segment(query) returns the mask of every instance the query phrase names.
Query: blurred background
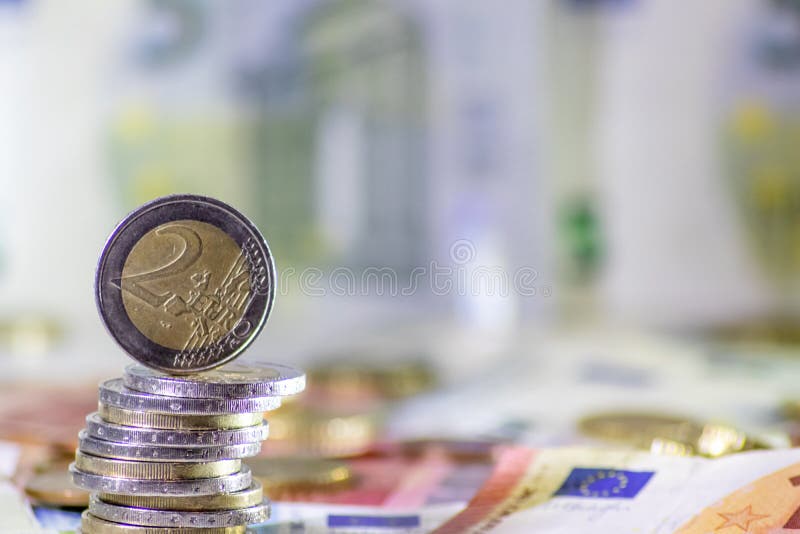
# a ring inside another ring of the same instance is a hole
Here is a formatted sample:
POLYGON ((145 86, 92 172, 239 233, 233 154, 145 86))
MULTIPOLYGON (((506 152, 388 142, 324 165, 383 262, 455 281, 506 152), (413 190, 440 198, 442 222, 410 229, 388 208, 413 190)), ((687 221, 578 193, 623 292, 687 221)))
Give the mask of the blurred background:
POLYGON ((258 224, 273 250, 281 277, 275 310, 247 357, 302 365, 338 398, 412 397, 388 416, 388 436, 483 435, 540 443, 561 443, 570 419, 535 411, 535 406, 554 402, 575 416, 590 406, 668 408, 765 429, 777 421, 776 407, 795 390, 800 319, 800 2, 793 0, 509 0, 499 3, 486 0, 116 0, 0 0, 0 380, 7 384, 90 384, 118 373, 129 360, 105 334, 93 305, 93 269, 107 235, 126 212, 157 196, 181 191, 209 195, 233 204, 258 224), (467 399, 507 390, 527 395, 506 394, 458 430, 435 426, 467 399), (430 424, 409 416, 425 408, 430 424))
MULTIPOLYGON (((91 292, 94 263, 112 226, 134 206, 173 191, 215 195, 241 209, 263 228, 282 274, 278 307, 255 351, 312 357, 309 349, 351 345, 371 336, 427 326, 433 336, 465 335, 490 352, 512 344, 522 329, 589 321, 692 332, 752 321, 790 329, 799 317, 800 229, 800 160, 795 150, 800 134, 800 4, 791 0, 711 0, 695 6, 663 0, 512 0, 500 7, 488 1, 236 1, 129 0, 111 2, 0 1, 0 186, 0 311, 11 328, 10 345, 41 351, 14 333, 56 329, 69 343, 91 343, 110 358, 118 353, 99 329, 91 292)), ((465 356, 444 364, 478 368, 484 363, 465 356)))

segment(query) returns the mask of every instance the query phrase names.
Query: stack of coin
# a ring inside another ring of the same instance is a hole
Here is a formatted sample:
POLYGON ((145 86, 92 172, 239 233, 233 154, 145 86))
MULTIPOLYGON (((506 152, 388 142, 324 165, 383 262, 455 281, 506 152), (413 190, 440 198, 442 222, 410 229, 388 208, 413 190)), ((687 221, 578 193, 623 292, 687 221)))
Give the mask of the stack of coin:
POLYGON ((301 371, 275 364, 246 364, 232 363, 212 371, 183 377, 167 375, 141 366, 128 366, 123 377, 103 382, 99 388, 99 410, 87 416, 87 427, 80 432, 75 461, 70 467, 74 483, 92 493, 83 521, 83 530, 89 532, 132 532, 133 527, 228 528, 262 522, 269 517, 269 506, 263 495, 261 486, 241 459, 257 455, 268 428, 262 414, 280 406, 280 396, 297 393, 304 388, 305 378, 301 371))
POLYGON ((262 522, 269 517, 269 504, 264 498, 262 487, 241 459, 257 455, 268 430, 262 414, 280 407, 280 396, 296 394, 305 388, 305 374, 291 367, 262 363, 231 363, 258 335, 273 304, 275 283, 274 265, 266 243, 251 222, 232 208, 216 200, 190 195, 177 195, 155 200, 130 214, 112 233, 100 258, 96 278, 96 297, 100 314, 111 336, 140 364, 127 367, 123 376, 100 384, 98 411, 87 415, 85 429, 80 432, 75 461, 69 467, 74 484, 91 492, 88 510, 82 515, 82 533, 244 532, 249 524, 262 522))

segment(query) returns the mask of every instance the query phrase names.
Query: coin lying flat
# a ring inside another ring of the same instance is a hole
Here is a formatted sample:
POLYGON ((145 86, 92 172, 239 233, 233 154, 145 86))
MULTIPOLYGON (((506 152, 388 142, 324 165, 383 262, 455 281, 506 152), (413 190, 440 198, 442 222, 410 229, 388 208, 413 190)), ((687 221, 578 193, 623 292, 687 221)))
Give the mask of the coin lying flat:
POLYGON ((371 351, 362 353, 335 355, 326 362, 309 369, 309 375, 313 384, 315 393, 337 399, 389 398, 396 399, 408 397, 432 388, 437 379, 434 369, 430 363, 413 354, 398 353, 391 359, 378 362, 371 351))
POLYGON ((214 429, 208 430, 182 430, 147 428, 127 426, 108 422, 102 419, 99 413, 94 412, 86 417, 86 431, 89 436, 108 441, 142 445, 193 446, 234 445, 260 442, 268 438, 268 423, 262 420, 259 424, 253 426, 235 429, 221 430, 214 429))
MULTIPOLYGON (((250 487, 238 492, 185 497, 173 496, 147 496, 137 495, 99 494, 100 500, 107 503, 130 507, 167 510, 192 511, 202 511, 225 510, 246 508, 258 505, 264 500, 262 486, 255 478, 250 487)), ((88 494, 85 502, 88 506, 88 494)))
POLYGON ((79 432, 79 450, 92 455, 116 459, 155 462, 204 462, 216 460, 232 459, 256 456, 261 450, 261 442, 230 445, 202 446, 171 446, 132 444, 101 440, 88 435, 84 429, 79 432))
POLYGON ((745 450, 765 448, 766 446, 735 428, 724 424, 708 423, 700 423, 684 417, 653 413, 623 412, 609 412, 584 417, 579 423, 579 428, 585 435, 648 450, 654 453, 674 455, 698 455, 710 457, 716 457, 745 450))
POLYGON ((25 482, 24 490, 28 497, 41 504, 63 507, 87 507, 89 500, 89 493, 81 489, 75 487, 72 483, 70 474, 66 464, 57 464, 47 469, 35 474, 25 482))
POLYGON ((98 263, 95 282, 96 301, 100 315, 111 336, 136 360, 149 367, 175 374, 185 374, 211 369, 235 358, 252 342, 263 326, 272 307, 275 290, 275 267, 268 245, 255 226, 239 212, 218 200, 194 195, 175 195, 157 199, 142 206, 131 213, 116 227, 108 239, 98 263))
POLYGON ((69 466, 72 477, 73 483, 80 488, 93 492, 120 494, 152 496, 197 496, 240 491, 249 487, 252 482, 251 472, 246 465, 242 465, 241 471, 225 476, 206 478, 175 480, 156 480, 115 477, 84 472, 76 468, 74 463, 69 466))
POLYGON ((81 515, 81 531, 85 534, 200 534, 245 534, 247 530, 246 526, 211 527, 205 528, 201 528, 187 527, 183 528, 167 527, 151 527, 132 525, 112 522, 101 519, 93 515, 87 510, 81 515))
POLYGON ((262 412, 274 410, 280 407, 281 403, 280 397, 275 396, 228 399, 216 399, 186 398, 162 396, 137 391, 126 388, 123 384, 121 379, 114 379, 102 383, 99 388, 99 401, 107 405, 133 410, 161 413, 188 414, 229 414, 262 412))
POLYGON ((363 454, 373 446, 379 434, 383 416, 380 410, 363 410, 358 411, 321 408, 316 406, 305 406, 298 403, 291 403, 270 414, 271 438, 270 454, 333 457, 349 457, 363 454))
POLYGON ((123 379, 124 385, 131 389, 143 392, 173 397, 191 397, 225 399, 291 395, 301 392, 305 386, 305 375, 300 370, 284 365, 260 362, 235 362, 201 374, 189 376, 172 376, 135 365, 126 367, 123 379))
POLYGON ((255 458, 249 462, 254 478, 260 481, 266 493, 273 499, 277 499, 301 492, 317 492, 332 491, 346 487, 352 482, 353 473, 346 463, 334 460, 292 457, 255 458))
POLYGON ((90 455, 80 451, 76 451, 75 468, 83 472, 113 477, 130 478, 156 480, 174 480, 218 477, 239 472, 241 468, 241 460, 237 459, 205 462, 156 462, 121 460, 90 455))
POLYGON ((269 517, 269 505, 266 501, 251 507, 231 510, 201 511, 182 511, 140 508, 123 506, 107 503, 93 496, 89 504, 89 512, 98 518, 113 522, 158 527, 211 527, 244 525, 265 522, 269 517))
POLYGON ((107 405, 103 403, 98 403, 98 412, 104 420, 121 425, 138 427, 183 430, 198 429, 202 430, 227 429, 233 429, 251 427, 263 421, 263 413, 244 413, 207 415, 199 414, 169 414, 132 410, 107 405))

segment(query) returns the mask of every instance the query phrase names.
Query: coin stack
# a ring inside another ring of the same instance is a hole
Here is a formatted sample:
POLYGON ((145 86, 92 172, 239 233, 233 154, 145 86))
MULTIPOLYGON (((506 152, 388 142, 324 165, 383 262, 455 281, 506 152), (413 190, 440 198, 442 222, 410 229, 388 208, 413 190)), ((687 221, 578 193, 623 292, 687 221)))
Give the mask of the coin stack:
POLYGON ((220 532, 235 532, 236 528, 267 520, 270 506, 264 499, 260 484, 251 478, 250 470, 240 459, 257 455, 268 429, 263 413, 280 406, 280 395, 298 393, 304 386, 304 374, 291 368, 274 364, 243 364, 233 363, 216 370, 186 377, 175 377, 140 366, 128 366, 123 377, 103 382, 99 388, 99 410, 87 416, 87 427, 80 432, 76 460, 70 467, 75 484, 93 493, 82 523, 84 532, 136 532, 136 527, 213 528, 220 532))
POLYGON ((306 376, 298 369, 276 364, 231 362, 253 341, 265 322, 274 298, 275 268, 267 245, 255 226, 233 208, 213 199, 191 195, 177 195, 158 199, 135 210, 114 230, 100 257, 95 284, 99 313, 111 335, 140 365, 127 366, 122 377, 100 383, 98 411, 88 415, 70 471, 75 485, 91 492, 89 506, 82 516, 81 532, 119 534, 175 532, 229 533, 246 532, 247 525, 267 520, 270 508, 259 483, 241 459, 258 454, 268 429, 263 413, 280 407, 281 397, 303 391, 306 376))

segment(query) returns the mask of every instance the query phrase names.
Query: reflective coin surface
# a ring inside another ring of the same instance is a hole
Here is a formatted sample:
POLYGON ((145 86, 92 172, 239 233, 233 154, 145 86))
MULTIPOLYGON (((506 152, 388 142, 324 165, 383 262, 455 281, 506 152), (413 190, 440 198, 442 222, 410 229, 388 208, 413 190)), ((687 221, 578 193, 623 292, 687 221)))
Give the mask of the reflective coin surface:
POLYGON ((277 409, 281 404, 281 398, 275 396, 228 399, 209 399, 160 396, 133 390, 124 387, 121 379, 113 379, 101 383, 99 387, 99 402, 108 405, 126 409, 159 413, 186 414, 203 414, 207 415, 222 414, 233 414, 263 412, 277 409))
POLYGON ((221 493, 230 493, 244 490, 251 486, 252 478, 249 467, 243 463, 240 472, 218 477, 174 480, 129 478, 118 476, 110 476, 86 472, 78 469, 73 462, 69 467, 73 483, 78 487, 91 492, 151 496, 190 496, 213 495, 221 493))
POLYGON ((104 520, 95 516, 87 510, 82 513, 81 520, 81 533, 86 534, 92 533, 93 534, 246 534, 248 531, 247 526, 243 525, 231 526, 222 526, 205 528, 191 527, 150 527, 137 525, 133 525, 104 520))
POLYGON ((237 509, 255 506, 261 503, 264 499, 262 485, 257 480, 253 479, 251 486, 245 490, 229 493, 221 493, 210 495, 188 496, 145 496, 141 495, 99 494, 100 500, 107 503, 130 507, 165 510, 190 511, 208 511, 237 509))
POLYGON ((306 376, 301 370, 285 365, 263 362, 235 362, 207 372, 190 376, 170 376, 141 366, 131 365, 126 367, 123 382, 126 387, 136 391, 172 397, 211 399, 231 399, 293 395, 300 392, 305 388, 306 376))
MULTIPOLYGON (((89 436, 86 430, 80 430, 79 435, 79 450, 90 455, 114 459, 156 462, 204 462, 216 460, 233 459, 255 456, 261 451, 261 442, 232 445, 204 446, 174 446, 131 444, 103 440, 89 436)), ((66 473, 66 467, 62 471, 66 473)))
POLYGON ((239 212, 215 199, 193 195, 174 195, 157 199, 142 206, 127 216, 112 232, 101 255, 96 273, 95 290, 99 313, 111 335, 132 357, 146 366, 172 374, 186 374, 211 369, 235 358, 252 342, 263 326, 273 304, 275 288, 275 267, 268 245, 255 226, 239 212))
POLYGON ((580 419, 579 428, 585 435, 607 441, 626 444, 637 448, 649 450, 655 454, 716 457, 747 450, 767 448, 767 445, 747 435, 735 428, 724 424, 699 422, 682 416, 642 412, 609 412, 590 415, 580 419))
POLYGON ((89 502, 89 513, 98 518, 116 523, 155 527, 190 528, 214 528, 220 526, 228 526, 245 525, 265 522, 270 516, 270 507, 268 502, 263 502, 251 507, 229 510, 180 511, 142 508, 122 506, 105 502, 94 496, 89 502))
POLYGON ((99 439, 136 445, 197 446, 230 445, 254 443, 268 439, 268 426, 265 420, 251 427, 225 430, 184 430, 145 428, 141 428, 110 423, 102 419, 99 413, 95 412, 86 416, 86 430, 88 435, 99 439))

